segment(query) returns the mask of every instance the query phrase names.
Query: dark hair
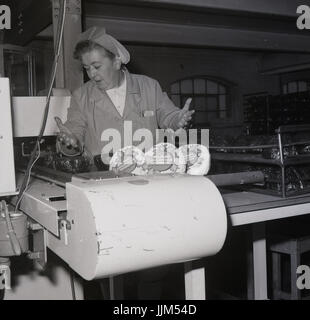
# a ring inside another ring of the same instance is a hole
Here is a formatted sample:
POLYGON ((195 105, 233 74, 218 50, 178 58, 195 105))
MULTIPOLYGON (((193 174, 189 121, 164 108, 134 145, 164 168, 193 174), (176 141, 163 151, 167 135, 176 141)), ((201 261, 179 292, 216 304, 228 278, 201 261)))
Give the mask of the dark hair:
POLYGON ((95 49, 99 49, 104 51, 107 57, 109 57, 112 61, 115 57, 115 54, 108 50, 103 47, 95 42, 94 42, 90 40, 85 40, 77 43, 77 44, 75 47, 73 55, 74 59, 81 59, 81 57, 84 53, 89 52, 95 49))

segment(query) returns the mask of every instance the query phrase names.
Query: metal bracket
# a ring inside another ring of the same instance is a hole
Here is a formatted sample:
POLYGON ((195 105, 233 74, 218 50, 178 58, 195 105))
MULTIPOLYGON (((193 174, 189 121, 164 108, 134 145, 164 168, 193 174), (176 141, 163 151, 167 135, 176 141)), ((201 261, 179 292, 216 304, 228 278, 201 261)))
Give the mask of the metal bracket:
POLYGON ((35 260, 38 265, 39 265, 43 270, 47 262, 47 231, 43 227, 36 223, 31 223, 29 227, 32 232, 33 240, 33 251, 29 252, 28 253, 27 257, 30 259, 35 260))

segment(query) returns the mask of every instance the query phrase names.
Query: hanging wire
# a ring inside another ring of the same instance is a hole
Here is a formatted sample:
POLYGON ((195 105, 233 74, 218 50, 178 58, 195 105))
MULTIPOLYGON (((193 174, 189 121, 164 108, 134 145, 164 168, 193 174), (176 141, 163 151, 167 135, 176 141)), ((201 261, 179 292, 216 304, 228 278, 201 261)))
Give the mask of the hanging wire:
POLYGON ((47 121, 49 111, 51 94, 52 92, 53 84, 55 80, 58 63, 59 60, 62 41, 64 27, 66 12, 66 0, 62 0, 61 13, 61 18, 58 23, 56 39, 56 46, 55 55, 53 63, 52 70, 50 78, 49 86, 46 103, 44 111, 43 119, 41 127, 40 132, 37 138, 37 142, 31 154, 30 160, 29 160, 23 181, 22 182, 18 196, 15 208, 15 212, 16 212, 21 201, 28 186, 30 179, 31 171, 35 163, 40 157, 40 144, 44 133, 47 121), (37 155, 38 148, 39 150, 37 155))

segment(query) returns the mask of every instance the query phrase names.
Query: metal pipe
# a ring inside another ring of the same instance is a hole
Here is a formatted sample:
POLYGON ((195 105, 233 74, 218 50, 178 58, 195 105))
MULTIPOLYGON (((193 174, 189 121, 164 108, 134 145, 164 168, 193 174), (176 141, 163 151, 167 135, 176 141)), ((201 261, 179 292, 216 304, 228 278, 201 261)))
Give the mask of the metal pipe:
POLYGON ((258 183, 262 183, 265 181, 265 177, 262 171, 253 171, 251 172, 245 172, 231 173, 225 174, 209 175, 205 177, 209 178, 217 187, 224 186, 240 185, 258 183))

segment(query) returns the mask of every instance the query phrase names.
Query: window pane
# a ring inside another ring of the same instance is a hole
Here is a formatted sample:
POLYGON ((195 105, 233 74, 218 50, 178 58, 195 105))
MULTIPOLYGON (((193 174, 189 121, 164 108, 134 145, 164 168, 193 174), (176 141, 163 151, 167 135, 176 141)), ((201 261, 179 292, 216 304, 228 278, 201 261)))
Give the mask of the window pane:
POLYGON ((209 81, 208 79, 207 84, 207 93, 210 94, 217 94, 218 92, 218 84, 212 81, 209 81))
POLYGON ((292 93, 297 92, 297 82, 292 82, 288 83, 288 93, 292 93))
POLYGON ((283 85, 283 94, 287 94, 287 85, 283 85))
POLYGON ((4 64, 4 73, 6 77, 10 78, 10 84, 12 92, 12 95, 17 96, 30 96, 30 88, 29 77, 28 75, 30 71, 29 68, 28 55, 22 52, 17 52, 19 51, 13 52, 4 50, 4 61, 9 62, 4 64))
MULTIPOLYGON (((196 78, 188 78, 172 84, 170 89, 171 91, 171 99, 177 107, 183 108, 187 99, 192 98, 193 100, 190 106, 190 109, 196 109, 193 118, 194 122, 198 125, 204 126, 213 121, 230 117, 231 108, 226 105, 229 103, 228 98, 228 87, 221 83, 219 83, 215 80, 207 79, 208 78, 203 76, 196 78)), ((295 80, 295 90, 299 89, 295 80)), ((302 87, 303 88, 307 85, 303 82, 302 87)))
POLYGON ((208 113, 206 112, 195 112, 195 123, 198 124, 207 123, 208 121, 208 113))
POLYGON ((218 101, 217 97, 212 97, 208 96, 207 99, 207 110, 210 111, 214 111, 218 109, 218 101))
POLYGON ((181 83, 181 93, 192 93, 193 91, 192 84, 192 80, 183 80, 181 83))
POLYGON ((206 93, 205 80, 203 79, 195 79, 194 82, 194 92, 198 94, 204 94, 206 93))
POLYGON ((178 94, 180 92, 179 87, 179 82, 177 82, 171 85, 171 94, 178 94))
POLYGON ((195 101, 191 102, 194 104, 195 110, 206 110, 206 102, 205 97, 195 97, 195 101))
POLYGON ((219 111, 219 117, 220 119, 224 119, 227 118, 227 111, 226 110, 223 110, 219 111))
POLYGON ((210 112, 209 114, 208 112, 208 117, 209 121, 215 120, 219 119, 218 118, 217 112, 210 112))
POLYGON ((299 81, 298 84, 298 90, 299 92, 306 91, 307 91, 307 83, 304 81, 299 81))
POLYGON ((171 99, 176 106, 179 107, 180 107, 180 96, 178 95, 171 95, 171 99))
POLYGON ((219 107, 222 109, 226 107, 226 95, 220 95, 219 98, 219 107))
POLYGON ((226 89, 223 85, 219 85, 219 93, 222 94, 226 94, 226 89))
POLYGON ((226 103, 226 95, 220 95, 219 98, 219 110, 220 108, 219 114, 219 118, 222 119, 226 118, 227 117, 226 106, 227 106, 226 103))

